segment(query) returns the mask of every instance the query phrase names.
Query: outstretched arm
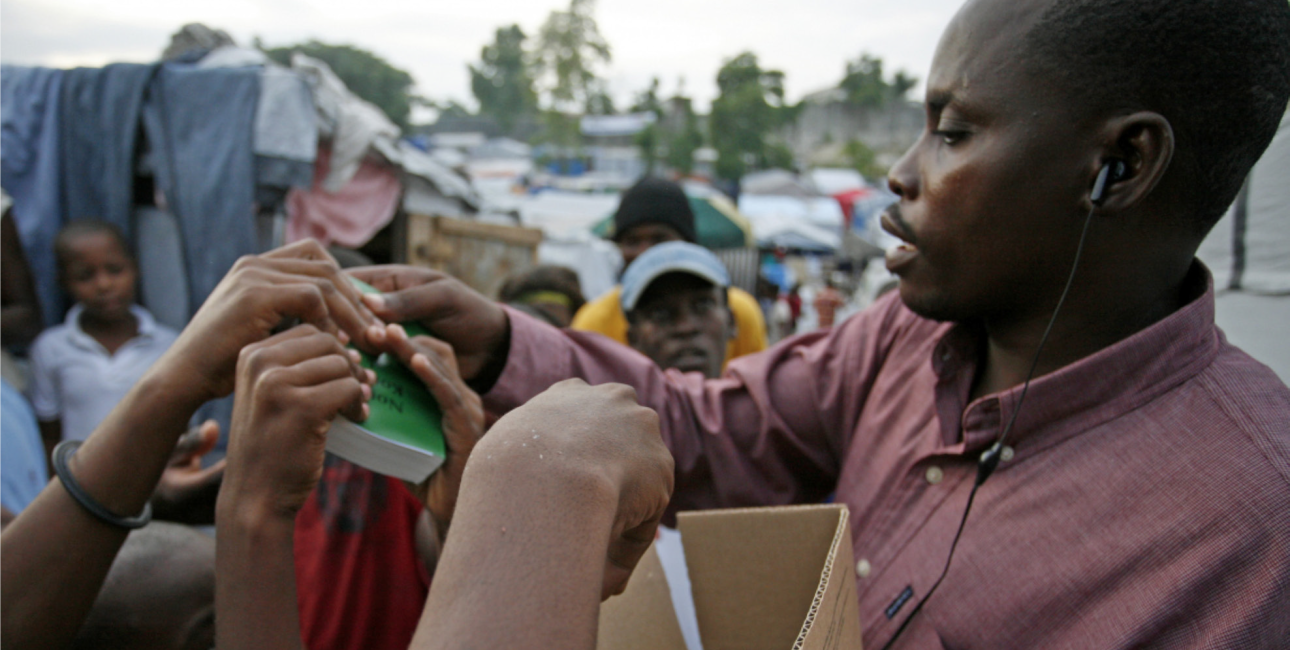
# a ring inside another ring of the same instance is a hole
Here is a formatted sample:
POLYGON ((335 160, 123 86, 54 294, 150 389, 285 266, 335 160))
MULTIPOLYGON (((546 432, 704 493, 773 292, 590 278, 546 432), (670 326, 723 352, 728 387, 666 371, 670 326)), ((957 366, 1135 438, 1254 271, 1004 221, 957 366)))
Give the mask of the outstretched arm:
MULTIPOLYGON (((201 403, 232 391, 235 362, 243 346, 264 339, 283 319, 296 318, 316 324, 320 329, 358 339, 376 319, 359 303, 357 294, 317 242, 304 242, 260 256, 243 258, 220 283, 170 350, 149 370, 69 461, 70 471, 87 494, 113 514, 128 517, 138 514, 149 500, 189 418, 201 403)), ((59 648, 69 643, 88 611, 128 531, 98 520, 71 497, 56 479, 0 534, 0 554, 8 559, 0 567, 0 599, 4 604, 0 628, 0 646, 27 648, 59 648)))
POLYGON ((226 474, 217 505, 216 604, 217 637, 221 648, 302 648, 298 618, 293 557, 294 519, 321 476, 327 431, 334 416, 343 412, 352 419, 365 420, 371 387, 355 378, 348 354, 335 338, 305 324, 245 348, 239 358, 235 401, 226 474))
MULTIPOLYGON (((346 374, 348 358, 336 339, 304 325, 244 349, 241 355, 226 474, 217 507, 218 552, 217 619, 220 648, 299 648, 301 643, 295 589, 293 542, 295 516, 320 479, 328 427, 337 412, 360 421, 367 413, 342 410, 359 408, 358 390, 366 401, 371 390, 346 374)), ((453 513, 463 469, 482 432, 483 415, 478 396, 465 387, 456 370, 451 347, 430 337, 409 338, 399 325, 388 325, 374 348, 394 354, 424 381, 443 410, 447 453, 444 464, 416 491, 441 527, 433 536, 440 539, 453 513)))
POLYGON ((475 449, 464 475, 457 513, 412 647, 421 650, 433 648, 595 648, 599 602, 613 594, 622 592, 633 568, 651 543, 672 491, 672 460, 659 438, 657 415, 637 404, 633 389, 616 383, 591 387, 578 379, 560 383, 497 422, 475 449))
POLYGON ((891 309, 874 310, 842 327, 800 336, 763 352, 734 359, 722 378, 704 381, 699 375, 660 370, 650 359, 599 335, 554 329, 517 312, 508 311, 454 279, 430 270, 388 265, 349 271, 386 293, 381 297, 363 296, 376 315, 389 321, 417 320, 455 349, 463 374, 482 395, 486 411, 505 414, 557 381, 577 376, 589 383, 619 382, 634 386, 641 403, 658 411, 664 441, 677 460, 677 488, 673 510, 817 502, 834 488, 847 436, 855 429, 849 415, 859 412, 885 344, 895 333, 888 325, 891 309))

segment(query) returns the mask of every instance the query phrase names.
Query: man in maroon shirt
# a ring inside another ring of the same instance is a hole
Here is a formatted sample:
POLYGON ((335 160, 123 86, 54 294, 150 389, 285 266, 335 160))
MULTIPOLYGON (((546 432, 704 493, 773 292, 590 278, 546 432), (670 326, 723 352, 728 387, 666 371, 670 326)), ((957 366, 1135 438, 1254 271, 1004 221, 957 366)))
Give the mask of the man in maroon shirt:
POLYGON ((1275 648, 1290 637, 1290 392, 1272 372, 1226 342, 1213 322, 1213 282, 1193 254, 1273 135, 1290 97, 1290 7, 1282 0, 979 0, 967 3, 942 36, 927 83, 925 132, 888 175, 900 203, 885 215, 886 228, 905 243, 889 255, 888 267, 901 278, 899 290, 831 331, 812 332, 733 362, 719 380, 663 371, 592 336, 555 330, 498 307, 443 275, 403 268, 359 274, 389 294, 368 305, 387 321, 417 318, 453 345, 461 366, 495 412, 511 409, 562 377, 628 382, 659 415, 664 439, 675 458, 676 489, 670 510, 809 502, 833 492, 852 510, 858 605, 867 647, 1064 647, 1275 648), (1000 463, 965 516, 982 452, 997 444, 1000 463), (965 517, 952 563, 946 561, 965 517))

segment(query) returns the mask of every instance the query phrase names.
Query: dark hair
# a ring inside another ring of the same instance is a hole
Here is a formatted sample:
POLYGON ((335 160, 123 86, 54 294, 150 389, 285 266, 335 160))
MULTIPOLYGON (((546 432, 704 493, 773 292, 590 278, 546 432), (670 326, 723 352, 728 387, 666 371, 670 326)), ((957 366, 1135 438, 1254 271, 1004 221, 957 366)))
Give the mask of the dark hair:
POLYGON ((569 299, 570 314, 576 313, 586 302, 582 293, 578 276, 573 270, 566 267, 554 265, 542 265, 511 276, 503 284, 499 291, 498 301, 510 304, 525 302, 524 297, 541 292, 553 292, 561 294, 569 299))
POLYGON ((1176 144, 1172 165, 1182 174, 1190 195, 1183 198, 1195 208, 1191 216, 1204 233, 1218 220, 1234 200, 1248 172, 1274 136, 1290 97, 1290 7, 1285 0, 1058 0, 1051 3, 1027 35, 1025 49, 1032 69, 1058 82, 1070 96, 1099 110, 1149 110, 1162 114, 1173 128, 1176 144))
POLYGON ((676 230, 686 242, 696 243, 697 239, 694 212, 682 187, 675 182, 655 177, 644 177, 624 192, 614 218, 613 240, 617 240, 630 229, 640 224, 655 223, 668 226, 676 230))
POLYGON ((60 230, 54 241, 54 250, 60 271, 64 268, 67 262, 67 256, 71 253, 70 247, 73 240, 86 235, 99 234, 106 234, 115 239, 126 257, 133 262, 134 256, 121 230, 115 225, 105 221, 94 219, 79 219, 68 223, 60 230))

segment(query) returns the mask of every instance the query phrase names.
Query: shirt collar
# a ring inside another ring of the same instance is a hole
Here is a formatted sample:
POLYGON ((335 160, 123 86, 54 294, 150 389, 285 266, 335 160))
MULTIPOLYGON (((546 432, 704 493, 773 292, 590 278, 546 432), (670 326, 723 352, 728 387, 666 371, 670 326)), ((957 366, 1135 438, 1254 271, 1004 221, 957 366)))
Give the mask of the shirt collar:
MULTIPOLYGON (((1215 359, 1222 343, 1214 322, 1214 293, 1211 275, 1201 262, 1195 261, 1184 282, 1184 294, 1195 297, 1174 313, 1123 340, 1053 372, 1032 380, 1007 442, 1011 444, 1042 436, 1043 443, 1025 445, 1030 451, 1049 446, 1146 403, 1199 373, 1215 359)), ((1023 386, 1017 386, 997 394, 986 395, 968 404, 957 423, 944 422, 949 444, 963 442, 967 451, 980 450, 995 440, 1016 410, 1023 386)), ((949 329, 934 348, 932 364, 945 391, 955 393, 959 404, 966 402, 980 353, 980 332, 969 326, 957 325, 949 329)), ((942 408, 942 418, 950 414, 942 408)))
MULTIPOLYGON (((83 305, 78 302, 69 310, 65 319, 65 324, 69 329, 71 341, 81 347, 94 350, 105 351, 97 341, 83 330, 80 324, 80 318, 84 310, 83 305)), ((152 338, 157 330, 156 321, 147 310, 138 305, 131 305, 130 310, 137 323, 137 331, 136 338, 152 338)))

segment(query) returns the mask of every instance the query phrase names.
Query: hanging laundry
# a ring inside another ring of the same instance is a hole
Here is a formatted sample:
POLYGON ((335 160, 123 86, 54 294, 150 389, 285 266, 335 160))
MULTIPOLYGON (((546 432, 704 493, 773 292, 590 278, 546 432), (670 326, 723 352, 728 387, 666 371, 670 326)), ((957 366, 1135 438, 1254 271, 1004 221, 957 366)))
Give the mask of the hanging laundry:
POLYGON ((188 273, 190 305, 200 305, 240 256, 258 252, 254 197, 255 176, 252 134, 260 88, 259 71, 251 68, 200 69, 188 64, 165 64, 152 81, 144 108, 145 129, 155 161, 156 180, 170 211, 178 217, 184 241, 184 252, 188 273))
POLYGON ((64 74, 59 112, 59 131, 63 210, 67 221, 94 217, 117 226, 130 242, 134 242, 132 218, 136 147, 145 92, 159 66, 152 64, 113 64, 100 68, 80 68, 69 70, 64 74))
POLYGON ((253 146, 256 157, 256 182, 261 191, 257 196, 261 205, 276 204, 288 189, 294 187, 308 188, 312 182, 318 139, 318 119, 310 86, 300 74, 274 64, 262 51, 230 45, 213 50, 198 62, 198 68, 218 68, 256 66, 260 70, 261 86, 256 114, 253 146), (276 193, 277 200, 265 200, 276 193))
POLYGON ((64 72, 60 70, 4 65, 0 70, 0 182, 13 199, 12 213, 35 283, 45 324, 57 323, 63 320, 65 302, 58 281, 57 265, 53 252, 53 242, 64 221, 60 194, 59 133, 59 103, 64 72))
POLYGON ((332 192, 340 191, 357 171, 375 141, 380 138, 396 140, 401 132, 380 109, 354 95, 325 63, 296 52, 292 59, 292 69, 303 76, 312 88, 322 136, 331 142, 332 160, 322 187, 332 192))
POLYGON ((332 193, 323 188, 330 169, 331 153, 327 147, 319 147, 314 186, 310 191, 292 190, 287 199, 287 242, 313 237, 325 245, 335 243, 348 247, 358 247, 369 241, 374 234, 391 221, 396 211, 400 194, 400 184, 395 169, 371 156, 364 159, 348 183, 338 192, 332 193))

